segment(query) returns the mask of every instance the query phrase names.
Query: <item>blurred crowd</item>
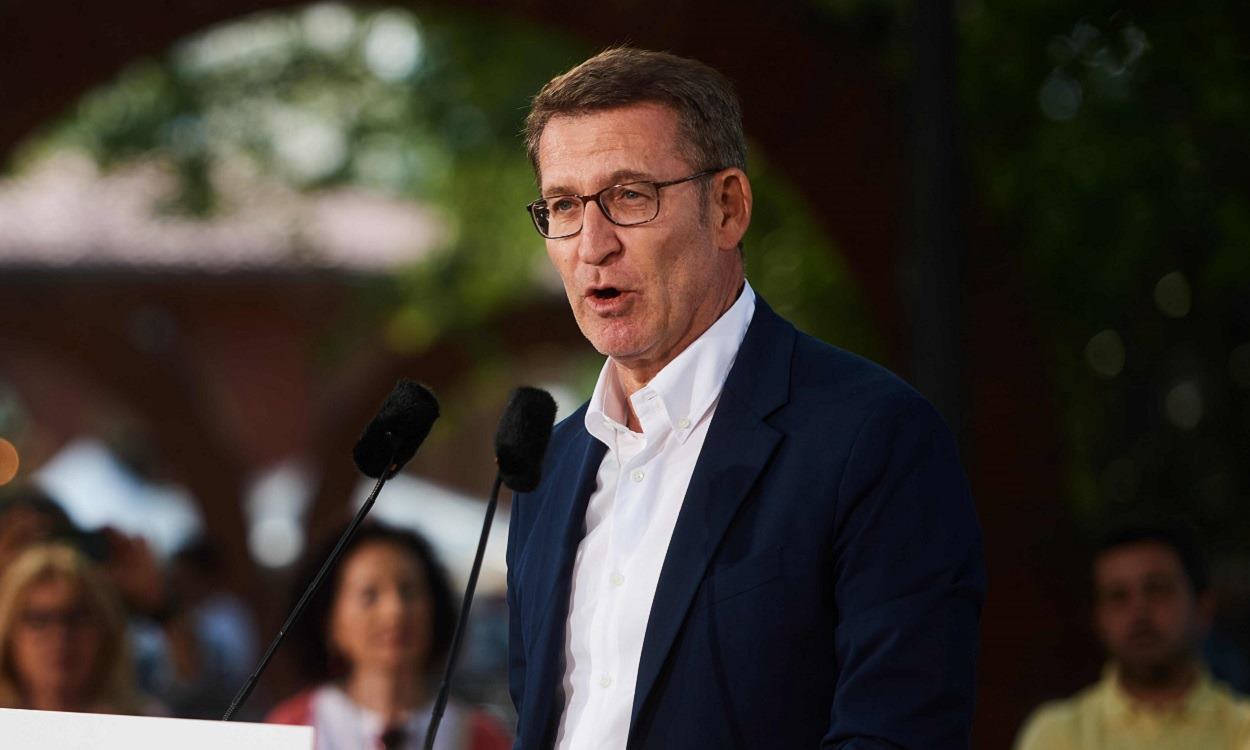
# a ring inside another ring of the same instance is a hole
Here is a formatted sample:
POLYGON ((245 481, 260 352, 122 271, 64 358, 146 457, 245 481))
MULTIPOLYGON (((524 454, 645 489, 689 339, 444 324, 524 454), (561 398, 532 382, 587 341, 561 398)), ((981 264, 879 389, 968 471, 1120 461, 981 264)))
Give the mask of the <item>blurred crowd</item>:
MULTIPOLYGON (((249 605, 225 585, 221 558, 206 539, 192 540, 167 560, 159 560, 145 541, 111 529, 85 530, 77 527, 55 500, 32 484, 0 487, 0 707, 218 719, 252 671, 258 658, 257 624, 249 605)), ((368 524, 352 538, 337 568, 313 598, 283 647, 294 655, 302 687, 267 712, 259 700, 241 710, 240 718, 315 727, 318 750, 361 749, 407 750, 423 747, 430 714, 449 648, 459 600, 427 541, 410 531, 368 524)), ((501 750, 512 746, 507 725, 490 713, 452 699, 437 734, 436 750, 501 750)), ((313 551, 292 582, 302 591, 331 549, 313 551)))
MULTIPOLYGON (((109 529, 89 531, 78 528, 55 501, 32 485, 0 488, 0 707, 217 719, 252 671, 258 654, 257 627, 248 605, 223 584, 222 561, 207 540, 194 540, 164 562, 143 541, 109 529)), ((1202 554, 1183 524, 1139 524, 1114 528, 1094 548, 1090 557, 1091 622, 1106 655, 1101 679, 1073 696, 1038 707, 1022 726, 1016 750, 1211 748, 1250 750, 1250 703, 1240 695, 1250 678, 1244 653, 1209 630, 1213 604, 1202 554)), ((410 531, 369 523, 352 538, 338 566, 287 636, 301 687, 268 710, 249 705, 243 718, 315 727, 318 750, 422 748, 435 694, 451 641, 459 598, 428 542, 410 531)), ((501 750, 512 746, 506 723, 487 711, 452 700, 434 746, 440 750, 501 750)), ((292 582, 301 590, 329 554, 335 538, 312 552, 292 582)))

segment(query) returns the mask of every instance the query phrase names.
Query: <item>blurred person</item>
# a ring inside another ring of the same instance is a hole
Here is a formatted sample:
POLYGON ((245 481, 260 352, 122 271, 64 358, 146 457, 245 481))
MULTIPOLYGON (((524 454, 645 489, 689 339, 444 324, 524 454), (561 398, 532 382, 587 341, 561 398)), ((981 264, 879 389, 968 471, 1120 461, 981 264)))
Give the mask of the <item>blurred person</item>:
POLYGON ((1028 719, 1017 739, 1016 750, 1250 750, 1250 703, 1213 681, 1199 658, 1201 640, 1211 617, 1206 573, 1194 542, 1181 526, 1143 525, 1114 530, 1098 544, 1092 559, 1093 626, 1109 658, 1099 682, 1070 698, 1042 706, 1028 719))
POLYGON ((109 527, 86 531, 77 526, 58 502, 34 484, 24 483, 13 487, 0 488, 0 570, 31 545, 53 541, 61 541, 77 548, 102 567, 129 611, 141 615, 159 618, 169 601, 160 562, 142 537, 128 535, 109 527))
POLYGON ((0 489, 0 573, 29 547, 55 540, 77 548, 98 567, 98 572, 107 578, 120 601, 135 682, 144 694, 168 696, 177 715, 198 718, 214 718, 228 705, 231 687, 245 679, 255 642, 237 629, 225 633, 223 602, 220 598, 202 599, 201 579, 190 572, 193 563, 185 558, 177 569, 187 574, 170 582, 164 565, 144 538, 107 527, 86 531, 79 528, 55 500, 34 484, 26 483, 0 489))
MULTIPOLYGON (((457 615, 447 577, 426 541, 412 532, 376 525, 364 525, 349 542, 337 567, 310 602, 302 620, 290 632, 302 651, 300 665, 318 685, 280 703, 267 718, 270 722, 314 726, 317 750, 415 750, 422 747, 438 685, 444 667, 457 615)), ((507 734, 489 714, 452 702, 447 707, 435 745, 436 750, 504 750, 513 746, 507 734)), ((334 545, 328 545, 318 554, 311 556, 300 587, 311 579, 334 545)))
POLYGON ((160 713, 154 703, 143 700, 134 687, 125 629, 125 614, 106 577, 88 558, 72 547, 60 544, 43 544, 27 547, 0 577, 0 706, 27 709, 127 714, 160 713))
POLYGON ((43 491, 33 484, 23 482, 0 488, 0 573, 30 545, 57 539, 80 543, 82 538, 81 532, 60 505, 43 491))
POLYGON ((154 676, 173 713, 182 718, 219 718, 234 693, 249 676, 257 658, 256 627, 250 610, 241 598, 227 588, 223 579, 223 566, 218 548, 205 536, 189 542, 175 553, 169 564, 167 588, 171 594, 163 612, 163 632, 166 648, 158 665, 162 670, 154 676))
POLYGON ((526 122, 526 141, 540 194, 528 207, 582 334, 605 359, 590 400, 554 428, 538 488, 514 496, 509 529, 510 688, 519 716, 519 750, 725 747, 966 748, 969 742, 985 574, 979 525, 953 437, 938 412, 910 386, 878 365, 802 333, 772 309, 746 279, 743 244, 753 207, 740 105, 729 80, 698 61, 646 50, 614 47, 549 81, 535 97, 526 122))

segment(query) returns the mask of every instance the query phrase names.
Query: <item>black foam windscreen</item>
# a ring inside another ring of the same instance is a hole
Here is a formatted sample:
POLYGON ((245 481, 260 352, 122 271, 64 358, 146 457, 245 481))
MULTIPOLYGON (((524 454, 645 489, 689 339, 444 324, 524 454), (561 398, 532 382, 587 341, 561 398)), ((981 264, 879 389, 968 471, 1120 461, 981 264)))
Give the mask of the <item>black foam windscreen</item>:
POLYGON ((353 459, 361 472, 370 478, 380 478, 385 471, 389 479, 413 457, 439 415, 438 402, 427 388, 411 380, 401 379, 383 403, 375 417, 369 422, 353 450, 353 459))
POLYGON ((530 387, 520 387, 513 392, 500 420, 495 442, 496 454, 500 478, 506 486, 518 492, 527 492, 537 488, 541 478, 542 463, 552 430, 557 407, 550 394, 543 390, 530 387))

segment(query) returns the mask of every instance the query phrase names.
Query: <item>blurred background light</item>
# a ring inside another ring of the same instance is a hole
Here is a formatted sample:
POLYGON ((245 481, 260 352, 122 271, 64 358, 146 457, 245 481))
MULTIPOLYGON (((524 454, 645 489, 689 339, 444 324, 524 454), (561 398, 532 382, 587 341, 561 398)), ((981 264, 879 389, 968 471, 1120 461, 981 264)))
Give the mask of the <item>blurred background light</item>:
POLYGON ((7 484, 15 478, 18 472, 20 465, 19 453, 14 445, 6 439, 0 437, 0 486, 7 484))
POLYGON ((1085 349, 1085 354, 1088 365, 1096 374, 1104 378, 1113 378, 1120 374, 1125 364, 1125 347, 1119 334, 1115 330, 1107 329, 1093 336, 1089 341, 1085 349))
POLYGON ((341 54, 352 42, 356 32, 356 19, 351 10, 339 3, 322 3, 308 7, 301 16, 301 25, 306 42, 315 49, 330 54, 341 54))
POLYGON ((303 519, 313 492, 313 481, 308 471, 296 461, 287 461, 272 467, 253 477, 246 492, 245 507, 249 527, 248 548, 254 559, 262 565, 271 568, 283 568, 297 562, 305 547, 305 540, 303 519))
POLYGON ((168 557, 203 528, 202 519, 192 497, 183 486, 150 481, 140 476, 122 463, 103 441, 94 437, 82 437, 72 441, 39 468, 35 476, 36 483, 60 503, 74 522, 88 531, 109 526, 127 534, 144 538, 159 555, 168 557))
POLYGON ((1038 95, 1038 103, 1043 114, 1050 120, 1061 122, 1072 120, 1078 112, 1082 103, 1083 91, 1081 83, 1061 72, 1053 72, 1043 83, 1038 95))
POLYGON ((272 109, 269 121, 272 143, 280 159, 298 182, 309 183, 325 178, 337 171, 347 161, 348 149, 345 133, 335 123, 312 112, 285 107, 272 109))
POLYGON ((249 549, 258 562, 267 567, 280 568, 290 565, 298 559, 304 547, 303 530, 297 521, 291 519, 276 517, 269 517, 261 520, 251 527, 248 538, 249 549))
POLYGON ((1184 380, 1174 385, 1165 396, 1165 414, 1169 422, 1179 429, 1187 431, 1195 429, 1201 421, 1204 415, 1203 394, 1198 384, 1192 380, 1184 380))
POLYGON ((1165 275, 1159 279, 1154 288, 1154 301, 1160 312, 1171 318, 1183 318, 1189 313, 1191 305, 1191 291, 1189 283, 1184 274, 1179 271, 1175 271, 1165 275))
POLYGON ((247 23, 227 24, 204 32, 181 45, 176 52, 176 58, 188 71, 195 72, 240 70, 262 66, 282 65, 291 59, 299 28, 282 15, 256 16, 247 23))
POLYGON ((421 37, 415 19, 408 14, 398 11, 383 11, 375 17, 364 41, 363 53, 366 65, 375 76, 384 81, 400 81, 410 76, 417 68, 420 62, 422 49, 421 37))

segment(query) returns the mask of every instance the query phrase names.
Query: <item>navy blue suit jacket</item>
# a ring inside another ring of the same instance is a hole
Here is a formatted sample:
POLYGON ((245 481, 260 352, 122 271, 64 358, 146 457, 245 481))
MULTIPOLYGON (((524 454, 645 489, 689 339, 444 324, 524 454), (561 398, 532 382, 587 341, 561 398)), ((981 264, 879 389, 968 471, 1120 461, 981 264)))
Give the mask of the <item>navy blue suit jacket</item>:
MULTIPOLYGON (((628 747, 634 749, 810 748, 942 750, 967 747, 974 700, 974 666, 985 581, 979 527, 952 436, 931 405, 885 369, 798 332, 758 298, 755 314, 723 390, 676 523, 648 621, 637 679, 628 747)), ((510 607, 510 688, 519 716, 517 749, 552 748, 562 709, 565 636, 573 560, 584 531, 584 515, 605 447, 585 430, 585 405, 555 427, 539 488, 514 497, 508 543, 508 600, 510 607)))

